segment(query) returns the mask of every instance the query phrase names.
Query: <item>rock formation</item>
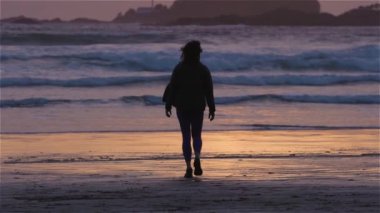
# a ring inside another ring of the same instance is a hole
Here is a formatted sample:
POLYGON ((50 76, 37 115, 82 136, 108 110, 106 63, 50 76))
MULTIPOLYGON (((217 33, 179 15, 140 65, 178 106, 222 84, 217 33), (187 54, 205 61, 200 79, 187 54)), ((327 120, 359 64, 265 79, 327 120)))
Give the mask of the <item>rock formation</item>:
MULTIPOLYGON (((151 9, 150 14, 144 13, 139 13, 139 9, 135 10, 132 9, 124 14, 120 13, 114 20, 114 22, 138 22, 148 24, 164 24, 176 22, 177 20, 185 18, 213 18, 223 16, 234 16, 243 17, 254 16, 280 9, 296 11, 309 14, 318 14, 320 11, 320 5, 318 0, 176 0, 170 8, 161 5, 157 5, 151 9)), ((148 8, 139 8, 143 10, 148 8)))
POLYGON ((182 18, 184 17, 189 18, 195 18, 216 17, 224 15, 234 15, 243 17, 246 16, 253 16, 275 10, 282 9, 298 11, 306 13, 320 13, 320 5, 318 0, 178 0, 173 3, 170 9, 171 17, 182 18))

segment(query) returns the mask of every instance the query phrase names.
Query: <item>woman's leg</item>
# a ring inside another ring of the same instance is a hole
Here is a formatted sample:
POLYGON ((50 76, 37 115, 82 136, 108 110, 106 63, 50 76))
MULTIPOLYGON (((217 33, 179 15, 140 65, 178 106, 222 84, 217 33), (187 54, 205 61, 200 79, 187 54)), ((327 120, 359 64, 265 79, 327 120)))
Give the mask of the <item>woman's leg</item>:
POLYGON ((197 112, 193 112, 191 118, 191 128, 193 140, 193 147, 195 154, 194 166, 195 170, 194 171, 194 175, 202 175, 203 173, 203 169, 202 171, 200 157, 202 145, 202 140, 201 135, 203 123, 203 111, 199 111, 197 112))
POLYGON ((190 124, 190 117, 187 113, 183 111, 177 110, 177 118, 178 118, 181 130, 183 142, 182 145, 183 155, 187 165, 187 168, 191 168, 191 160, 192 154, 191 143, 190 124))
POLYGON ((191 130, 193 141, 193 147, 196 159, 199 159, 200 157, 202 146, 202 140, 201 136, 203 124, 203 118, 204 114, 203 111, 199 111, 192 113, 191 120, 191 130))

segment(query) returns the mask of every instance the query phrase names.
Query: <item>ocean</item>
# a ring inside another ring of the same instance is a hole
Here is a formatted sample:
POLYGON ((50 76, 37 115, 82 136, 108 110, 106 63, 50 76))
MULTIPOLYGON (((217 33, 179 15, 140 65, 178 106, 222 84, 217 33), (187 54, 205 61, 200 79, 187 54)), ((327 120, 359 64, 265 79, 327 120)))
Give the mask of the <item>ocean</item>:
POLYGON ((180 48, 189 40, 200 40, 204 51, 201 60, 212 72, 216 102, 216 119, 212 122, 207 121, 205 112, 204 130, 217 130, 338 129, 379 129, 380 81, 380 27, 264 27, 239 25, 235 26, 146 26, 126 24, 44 24, 29 25, 1 23, 1 78, 0 82, 1 94, 0 106, 1 118, 1 133, 105 132, 164 131, 174 131, 180 129, 175 116, 166 119, 161 98, 174 66, 180 61, 180 48))

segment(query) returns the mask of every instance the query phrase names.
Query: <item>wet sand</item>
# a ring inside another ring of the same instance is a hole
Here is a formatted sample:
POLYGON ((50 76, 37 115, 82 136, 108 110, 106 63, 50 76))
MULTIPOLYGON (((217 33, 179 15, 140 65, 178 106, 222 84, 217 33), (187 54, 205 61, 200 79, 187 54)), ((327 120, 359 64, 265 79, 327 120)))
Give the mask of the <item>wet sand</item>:
POLYGON ((204 145, 203 176, 190 179, 183 179, 184 164, 179 153, 180 149, 179 134, 170 132, 148 133, 106 133, 1 135, 1 212, 165 212, 174 211, 221 212, 376 212, 380 209, 379 162, 379 137, 378 130, 342 130, 336 131, 307 130, 303 131, 262 131, 204 132, 204 145))

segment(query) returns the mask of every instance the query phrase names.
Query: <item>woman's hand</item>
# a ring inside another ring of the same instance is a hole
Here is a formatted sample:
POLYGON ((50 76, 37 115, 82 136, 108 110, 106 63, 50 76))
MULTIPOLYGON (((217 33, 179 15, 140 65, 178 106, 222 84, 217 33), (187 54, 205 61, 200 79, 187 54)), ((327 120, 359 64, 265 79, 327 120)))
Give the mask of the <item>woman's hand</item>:
POLYGON ((172 113, 170 109, 166 109, 165 112, 167 117, 171 117, 172 113))
POLYGON ((171 109, 172 109, 171 105, 167 103, 165 105, 165 113, 168 118, 171 117, 172 113, 171 109))
POLYGON ((211 120, 209 121, 213 121, 215 117, 215 112, 209 112, 209 116, 207 117, 211 120))

